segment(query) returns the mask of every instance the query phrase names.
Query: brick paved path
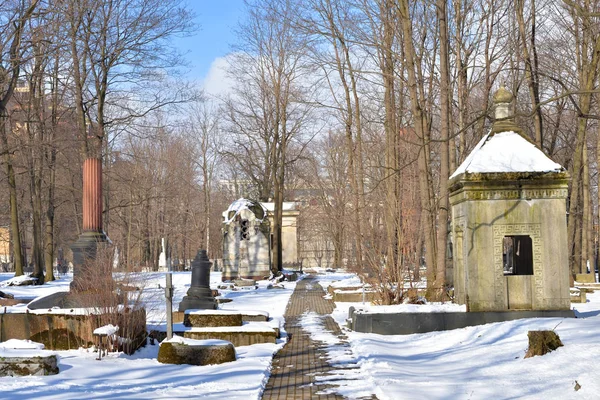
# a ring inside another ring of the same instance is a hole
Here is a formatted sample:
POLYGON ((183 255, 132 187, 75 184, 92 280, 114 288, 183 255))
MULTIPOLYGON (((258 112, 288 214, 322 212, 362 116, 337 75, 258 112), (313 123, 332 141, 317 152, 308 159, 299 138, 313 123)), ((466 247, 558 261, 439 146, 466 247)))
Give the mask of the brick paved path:
MULTIPOLYGON (((303 331, 300 325, 300 318, 305 312, 310 311, 323 315, 331 315, 334 308, 334 301, 324 299, 325 292, 312 276, 299 281, 287 306, 285 314, 285 329, 290 339, 283 349, 278 352, 274 358, 270 378, 266 386, 262 399, 266 400, 317 399, 342 399, 342 396, 317 394, 327 386, 315 385, 315 376, 322 376, 332 369, 326 361, 326 353, 319 349, 318 343, 312 340, 307 332, 303 331)), ((339 326, 335 322, 331 316, 326 316, 323 320, 326 329, 330 330, 333 334, 340 334, 339 326)))

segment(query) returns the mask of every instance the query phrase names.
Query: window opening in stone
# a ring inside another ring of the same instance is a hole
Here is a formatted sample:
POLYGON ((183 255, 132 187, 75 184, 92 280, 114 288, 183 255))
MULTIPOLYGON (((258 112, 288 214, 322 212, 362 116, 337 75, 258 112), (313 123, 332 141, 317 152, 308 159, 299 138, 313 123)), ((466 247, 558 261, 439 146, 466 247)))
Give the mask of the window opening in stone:
POLYGON ((249 240, 250 235, 249 232, 249 221, 245 219, 244 219, 240 221, 241 233, 241 239, 244 240, 249 240))
POLYGON ((522 235, 516 236, 505 236, 503 239, 503 261, 504 275, 533 275, 533 257, 532 240, 530 236, 522 235))

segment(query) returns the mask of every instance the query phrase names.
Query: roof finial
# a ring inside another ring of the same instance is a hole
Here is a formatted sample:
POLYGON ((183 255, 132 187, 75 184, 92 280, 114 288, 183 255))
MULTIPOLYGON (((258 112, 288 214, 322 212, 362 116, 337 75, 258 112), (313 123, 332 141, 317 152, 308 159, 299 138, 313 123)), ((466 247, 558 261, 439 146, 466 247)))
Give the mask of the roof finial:
POLYGON ((512 131, 521 133, 523 131, 515 124, 513 115, 511 111, 511 104, 514 98, 513 94, 507 90, 504 83, 502 83, 499 89, 493 94, 493 99, 495 110, 494 112, 495 120, 492 126, 492 135, 499 132, 512 131))
POLYGON ((493 97, 494 103, 496 104, 507 103, 511 103, 513 99, 513 96, 511 92, 506 89, 504 81, 500 87, 495 93, 493 97))
POLYGON ((513 116, 510 113, 510 104, 512 103, 513 97, 512 93, 508 91, 505 87, 503 83, 498 90, 494 93, 493 99, 495 106, 495 119, 496 121, 509 119, 513 116))

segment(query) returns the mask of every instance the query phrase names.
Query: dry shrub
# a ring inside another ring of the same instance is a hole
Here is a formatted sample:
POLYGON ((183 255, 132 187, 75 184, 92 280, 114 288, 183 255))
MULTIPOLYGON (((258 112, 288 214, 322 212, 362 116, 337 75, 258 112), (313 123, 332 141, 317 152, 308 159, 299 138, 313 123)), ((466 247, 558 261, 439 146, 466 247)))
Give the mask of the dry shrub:
POLYGON ((550 352, 555 350, 563 345, 558 335, 552 330, 545 330, 541 331, 528 331, 529 347, 526 353, 524 358, 544 355, 550 352))
POLYGON ((140 346, 145 344, 147 334, 146 329, 146 313, 141 300, 142 290, 138 287, 130 284, 133 274, 120 274, 114 277, 112 271, 113 251, 109 246, 101 245, 97 250, 95 260, 87 259, 85 265, 81 267, 79 279, 75 284, 75 290, 72 296, 79 307, 84 308, 94 317, 94 328, 100 327, 111 324, 119 327, 116 349, 131 355, 140 346))

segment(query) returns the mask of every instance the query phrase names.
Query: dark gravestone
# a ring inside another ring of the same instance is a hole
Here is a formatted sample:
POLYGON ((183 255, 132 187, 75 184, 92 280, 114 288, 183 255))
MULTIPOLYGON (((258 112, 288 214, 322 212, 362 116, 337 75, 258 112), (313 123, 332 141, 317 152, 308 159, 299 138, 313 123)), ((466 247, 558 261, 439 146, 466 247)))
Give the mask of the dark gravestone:
POLYGON ((210 272, 212 263, 209 261, 206 250, 199 250, 195 258, 192 262, 191 268, 192 270, 191 285, 186 295, 179 305, 179 311, 184 311, 188 309, 217 309, 217 303, 212 294, 212 290, 210 288, 210 272))

